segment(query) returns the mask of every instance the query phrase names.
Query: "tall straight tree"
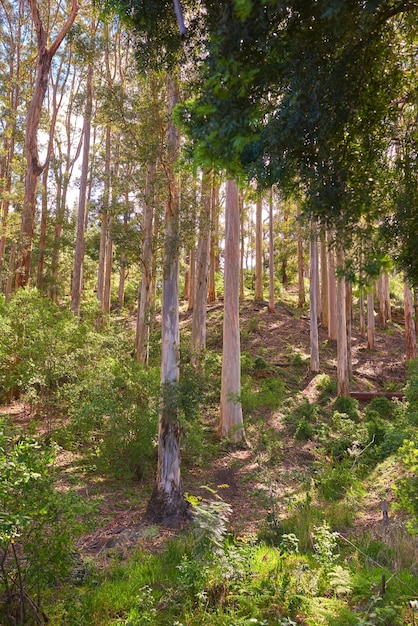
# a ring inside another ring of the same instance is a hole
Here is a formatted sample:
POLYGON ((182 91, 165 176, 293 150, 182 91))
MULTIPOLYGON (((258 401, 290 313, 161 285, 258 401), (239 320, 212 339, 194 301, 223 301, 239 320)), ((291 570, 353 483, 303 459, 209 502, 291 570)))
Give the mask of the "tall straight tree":
POLYGON ((274 246, 273 223, 274 216, 273 213, 273 194, 272 189, 270 186, 269 195, 269 304, 268 309, 271 313, 275 311, 275 304, 274 281, 274 246))
POLYGON ((163 274, 162 325, 161 386, 162 396, 158 435, 158 462, 156 482, 147 509, 147 517, 156 522, 176 526, 180 525, 188 516, 189 505, 184 498, 180 470, 180 442, 181 428, 179 423, 177 398, 179 378, 179 345, 180 341, 179 324, 179 219, 180 215, 179 190, 174 164, 178 155, 180 136, 170 117, 179 97, 177 79, 169 74, 167 90, 169 122, 167 139, 168 161, 166 169, 168 193, 165 215, 165 230, 163 274))
POLYGON ((347 323, 346 300, 346 280, 344 274, 344 253, 341 244, 337 244, 337 250, 336 254, 338 274, 337 279, 337 392, 339 396, 348 396, 349 392, 349 372, 348 363, 347 340, 347 323))
POLYGON ((232 181, 227 181, 226 186, 225 219, 225 262, 224 285, 224 310, 221 400, 220 406, 221 416, 220 430, 222 435, 234 442, 242 441, 245 437, 243 422, 242 408, 240 398, 241 393, 239 307, 240 244, 240 235, 239 194, 237 184, 232 181))
POLYGON ((54 56, 75 20, 79 9, 78 0, 71 0, 71 9, 65 21, 52 43, 48 47, 48 40, 51 35, 41 16, 40 4, 35 0, 27 0, 29 5, 37 40, 37 70, 32 99, 29 103, 26 120, 25 143, 26 166, 25 187, 16 273, 16 287, 29 285, 31 266, 32 246, 34 233, 37 184, 44 167, 41 163, 38 148, 38 134, 43 104, 48 84, 48 78, 54 56))
POLYGON ((194 350, 199 351, 206 348, 206 318, 207 308, 208 286, 209 256, 210 234, 210 219, 213 185, 213 176, 212 172, 207 170, 203 174, 201 200, 202 206, 199 221, 199 230, 197 252, 196 257, 196 275, 194 283, 195 292, 192 325, 192 346, 194 350))
POLYGON ((71 299, 71 310, 76 315, 80 315, 83 270, 85 249, 85 228, 87 204, 87 196, 89 169, 91 128, 93 101, 93 66, 90 61, 88 68, 86 86, 86 99, 84 117, 83 134, 84 138, 78 206, 76 244, 73 269, 71 299))
POLYGON ((255 281, 255 300, 263 300, 263 248, 263 234, 262 211, 262 197, 258 195, 256 203, 256 250, 255 281))
POLYGON ((149 320, 151 297, 152 271, 152 260, 153 252, 152 248, 153 232, 154 208, 154 192, 155 164, 147 164, 146 169, 146 182, 144 204, 143 227, 143 233, 141 263, 142 272, 140 285, 136 327, 135 350, 136 360, 143 365, 148 365, 149 320))
POLYGON ((318 304, 318 244, 317 225, 312 218, 310 232, 310 367, 311 371, 317 373, 320 367, 319 358, 318 320, 317 310, 318 304))

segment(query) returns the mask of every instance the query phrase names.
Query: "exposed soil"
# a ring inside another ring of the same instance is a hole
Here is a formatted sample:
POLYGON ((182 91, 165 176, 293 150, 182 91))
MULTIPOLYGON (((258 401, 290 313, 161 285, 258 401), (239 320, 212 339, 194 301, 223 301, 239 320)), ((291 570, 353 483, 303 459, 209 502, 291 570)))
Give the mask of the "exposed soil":
MULTIPOLYGON (((288 499, 299 490, 301 477, 308 472, 315 458, 315 452, 310 443, 295 445, 294 439, 283 435, 280 467, 271 472, 268 480, 260 480, 264 470, 257 452, 250 448, 232 451, 225 450, 209 467, 183 467, 183 479, 185 492, 207 499, 212 490, 232 506, 231 531, 240 534, 254 533, 265 519, 274 497, 279 515, 284 513, 288 499)), ((254 357, 261 356, 294 394, 301 393, 314 402, 318 394, 314 381, 315 376, 309 371, 309 319, 305 313, 278 305, 273 313, 269 312, 266 303, 246 301, 241 307, 241 350, 254 357)), ((148 548, 158 550, 175 531, 148 525, 143 522, 146 505, 151 489, 149 484, 126 485, 121 482, 87 476, 79 490, 81 498, 91 498, 98 502, 99 511, 97 527, 79 541, 79 553, 106 560, 109 549, 127 550, 139 542, 148 548)), ((365 391, 402 391, 406 378, 403 329, 399 323, 390 323, 385 331, 377 329, 375 351, 367 350, 366 339, 359 335, 356 320, 354 320, 352 350, 353 369, 352 390, 365 391)), ((334 342, 328 341, 326 329, 319 327, 321 372, 336 377, 336 347, 334 342)), ((221 350, 222 340, 221 329, 222 305, 216 303, 208 308, 208 349, 221 350)), ((61 488, 72 486, 74 472, 80 459, 64 450, 59 457, 61 488)), ((380 499, 372 495, 367 506, 361 512, 361 524, 366 528, 381 528, 380 499)), ((0 410, 10 415, 21 427, 26 428, 33 418, 30 407, 20 402, 0 410)), ((270 427, 284 432, 280 413, 266 414, 266 421, 270 427)), ((180 324, 184 327, 191 323, 191 314, 183 311, 180 324)), ((390 488, 386 497, 390 501, 390 488)))

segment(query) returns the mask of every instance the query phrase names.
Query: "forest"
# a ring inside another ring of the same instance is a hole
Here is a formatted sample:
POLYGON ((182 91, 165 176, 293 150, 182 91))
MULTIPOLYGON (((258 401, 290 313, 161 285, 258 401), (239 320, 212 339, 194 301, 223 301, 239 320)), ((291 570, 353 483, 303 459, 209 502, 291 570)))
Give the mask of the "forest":
POLYGON ((0 626, 397 626, 418 624, 418 178, 418 2, 403 0, 115 0, 0 0, 0 626))

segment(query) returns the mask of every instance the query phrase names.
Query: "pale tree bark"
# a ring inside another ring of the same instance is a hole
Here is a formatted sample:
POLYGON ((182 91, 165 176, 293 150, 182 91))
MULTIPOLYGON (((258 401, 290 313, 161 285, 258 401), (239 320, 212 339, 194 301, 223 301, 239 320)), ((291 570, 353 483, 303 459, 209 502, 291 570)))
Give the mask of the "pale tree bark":
POLYGON ((298 225, 297 230, 298 252, 298 308, 304 308, 306 301, 305 290, 304 277, 305 273, 304 268, 304 257, 303 240, 302 229, 300 223, 300 206, 297 202, 297 221, 298 225))
POLYGON ((372 289, 369 289, 367 296, 367 346, 369 350, 374 350, 375 344, 375 326, 374 303, 374 294, 372 289))
POLYGON ((328 251, 328 338, 333 341, 337 340, 337 294, 335 272, 334 250, 330 249, 328 251))
POLYGON ((318 290, 317 286, 318 282, 318 253, 317 230, 317 226, 314 220, 311 218, 310 233, 310 370, 315 373, 319 372, 320 367, 319 356, 319 350, 317 304, 318 290))
POLYGON ((245 437, 244 431, 242 409, 240 398, 241 390, 240 348, 239 309, 239 296, 238 291, 240 264, 240 237, 239 232, 240 224, 238 187, 233 181, 226 182, 225 229, 225 256, 223 346, 220 415, 220 429, 222 436, 226 437, 235 443, 242 441, 245 437))
POLYGON ((270 188, 269 197, 269 303, 268 308, 269 312, 275 312, 275 304, 274 263, 274 246, 273 223, 273 197, 272 188, 270 188))
POLYGON ((349 374, 348 365, 347 342, 347 327, 346 304, 346 280, 344 274, 344 253, 341 245, 337 245, 337 266, 339 273, 337 280, 337 392, 339 396, 347 396, 349 393, 349 374))
MULTIPOLYGON (((194 246, 190 251, 189 258, 188 284, 187 293, 187 297, 185 298, 188 302, 188 310, 191 311, 194 309, 195 301, 195 293, 196 271, 196 250, 194 246)), ((185 290, 186 293, 186 287, 185 290)))
POLYGON ((328 316, 329 312, 328 293, 329 284, 328 277, 328 263, 327 246, 325 229, 321 226, 320 235, 320 245, 321 289, 321 323, 324 328, 328 329, 328 316))
POLYGON ((109 209, 110 199, 111 177, 111 125, 107 124, 105 130, 105 152, 104 175, 102 204, 100 212, 100 223, 101 225, 100 234, 99 258, 97 280, 97 298, 100 303, 103 312, 105 309, 104 301, 105 281, 105 271, 108 241, 109 219, 109 209))
POLYGON ((82 287, 82 281, 85 247, 85 226, 87 210, 87 193, 89 170, 90 147, 91 131, 91 125, 93 98, 93 65, 89 63, 86 85, 86 101, 84 117, 83 134, 84 138, 81 171, 77 221, 76 246, 73 269, 71 300, 71 311, 76 315, 80 315, 80 310, 82 287))
POLYGON ((389 285, 389 276, 387 272, 382 272, 376 282, 377 314, 377 325, 381 328, 386 328, 387 322, 392 320, 391 309, 389 285))
MULTIPOLYGON (((73 135, 72 130, 74 113, 73 108, 74 104, 74 100, 70 99, 66 110, 64 130, 65 130, 65 148, 57 137, 55 137, 55 150, 57 154, 57 158, 51 162, 51 166, 55 179, 56 191, 54 235, 52 247, 51 276, 49 291, 50 298, 57 303, 60 281, 59 272, 61 241, 66 211, 69 185, 75 165, 80 157, 83 141, 83 134, 81 133, 75 146, 73 146, 73 135)), ((79 93, 81 86, 82 77, 74 71, 72 77, 70 91, 76 98, 79 93)), ((70 61, 72 57, 70 53, 70 61)))
MULTIPOLYGON (((244 194, 239 192, 238 201, 238 211, 240 220, 239 225, 238 231, 240 234, 240 260, 239 283, 239 300, 243 301, 245 297, 244 282, 244 269, 245 247, 245 239, 244 235, 245 229, 244 223, 245 219, 244 204, 244 194)), ((225 207, 225 214, 227 210, 225 207)), ((226 257, 225 259, 225 265, 226 263, 226 257)))
POLYGON ((199 236, 197 250, 195 292, 192 325, 192 346, 194 351, 198 352, 206 348, 206 322, 208 290, 209 251, 210 229, 211 199, 213 188, 212 182, 213 178, 211 171, 205 171, 202 180, 202 207, 199 220, 199 236))
POLYGON ((66 87, 70 73, 70 63, 67 55, 62 55, 60 59, 55 78, 51 75, 52 95, 52 111, 47 150, 42 177, 42 191, 40 231, 38 261, 36 286, 41 291, 43 287, 43 278, 45 262, 47 233, 48 215, 48 181, 49 177, 51 156, 53 152, 55 131, 59 112, 62 108, 64 97, 66 87), (60 88, 60 93, 58 98, 58 91, 60 88))
POLYGON ((104 282, 103 301, 102 308, 105 313, 110 313, 111 305, 111 287, 113 256, 113 242, 111 234, 112 220, 113 220, 112 216, 109 216, 108 231, 107 235, 106 250, 106 255, 104 282))
MULTIPOLYGON (((181 428, 179 423, 177 398, 179 375, 179 220, 179 198, 178 183, 174 169, 174 163, 178 153, 180 138, 171 119, 168 124, 168 135, 167 140, 169 162, 166 169, 168 180, 168 198, 166 203, 163 275, 162 324, 162 351, 161 374, 162 403, 159 421, 158 442, 158 464, 156 482, 147 509, 147 517, 155 522, 179 527, 189 514, 189 506, 184 498, 180 470, 180 442, 181 428)), ((169 117, 178 99, 178 86, 173 76, 168 76, 168 85, 169 117)))
POLYGON ((153 234, 154 204, 154 189, 155 165, 148 164, 146 171, 146 181, 144 209, 142 251, 141 258, 142 274, 140 286, 136 328, 135 351, 137 361, 144 365, 148 365, 148 357, 150 312, 152 273, 152 262, 153 252, 152 248, 153 234))
POLYGON ((346 306, 347 344, 347 364, 348 376, 349 378, 353 375, 352 362, 352 331, 353 309, 352 287, 352 283, 346 281, 346 306))
POLYGON ((406 356, 406 361, 416 358, 417 354, 416 336, 414 316, 413 296, 411 290, 405 280, 404 285, 404 306, 405 328, 406 356))
MULTIPOLYGON (((120 308, 124 308, 125 298, 125 282, 127 277, 128 271, 127 269, 128 265, 127 260, 126 253, 122 250, 120 258, 119 269, 118 301, 118 305, 120 308)), ((129 192, 125 189, 124 197, 125 205, 126 209, 124 213, 123 220, 125 230, 127 229, 129 218, 128 208, 129 206, 129 192)))
POLYGON ((366 335, 366 330, 365 307, 365 292, 363 284, 363 259, 362 240, 360 240, 359 261, 359 280, 360 284, 359 291, 359 328, 360 336, 364 338, 366 335))
POLYGON ((217 252, 219 244, 219 186, 214 179, 211 203, 211 223, 210 246, 210 250, 209 277, 208 302, 215 302, 217 298, 215 276, 218 268, 217 257, 217 252))
POLYGON ((26 168, 25 187, 20 233, 18 258, 16 270, 16 288, 21 287, 29 284, 30 278, 33 236, 34 232, 37 186, 39 177, 45 167, 40 161, 38 146, 38 133, 43 103, 48 84, 48 78, 54 56, 75 20, 79 9, 78 0, 72 0, 70 12, 65 22, 52 43, 48 47, 48 40, 49 34, 45 27, 41 17, 38 2, 34 0, 27 0, 29 5, 37 39, 37 73, 32 97, 27 111, 25 141, 26 168))
POLYGON ((255 300, 263 300, 264 296, 263 289, 263 233, 262 210, 262 198, 258 196, 256 204, 256 250, 255 273, 255 300))

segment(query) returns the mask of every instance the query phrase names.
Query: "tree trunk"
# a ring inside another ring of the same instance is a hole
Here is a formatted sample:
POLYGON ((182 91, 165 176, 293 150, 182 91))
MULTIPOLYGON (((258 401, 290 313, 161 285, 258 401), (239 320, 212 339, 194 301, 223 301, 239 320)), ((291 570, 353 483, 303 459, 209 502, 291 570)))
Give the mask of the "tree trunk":
POLYGON ((297 213, 298 225, 297 229, 298 245, 298 307, 301 308, 305 306, 306 301, 304 279, 304 259, 303 242, 302 229, 299 222, 300 214, 300 206, 297 202, 297 213))
POLYGON ((268 308, 269 312, 275 312, 275 295, 274 272, 274 246, 273 223, 273 197, 272 188, 270 188, 269 197, 269 303, 268 308))
POLYGON ((320 237, 320 256, 321 264, 320 262, 321 270, 321 323, 324 328, 328 329, 328 317, 329 313, 328 292, 329 285, 328 274, 328 258, 327 251, 326 234, 324 228, 321 226, 320 237))
POLYGON ((217 298, 215 277, 217 269, 217 254, 219 238, 219 185, 215 183, 215 176, 214 178, 213 187, 211 197, 211 224, 210 247, 209 279, 208 302, 215 302, 217 298))
POLYGON ((263 239, 262 206, 262 198, 258 196, 256 204, 256 251, 255 274, 255 300, 264 300, 263 285, 263 239))
POLYGON ((91 130, 92 107, 93 99, 93 67, 90 63, 88 70, 86 87, 87 91, 84 120, 83 136, 84 134, 83 154, 81 171, 77 223, 76 246, 73 270, 71 301, 71 310, 76 315, 80 315, 80 310, 82 286, 82 279, 85 248, 85 226, 87 210, 87 193, 89 170, 89 161, 91 130))
POLYGON ((188 282, 187 298, 188 302, 188 311, 193 311, 195 304, 195 295, 196 273, 196 250, 194 246, 190 252, 189 259, 190 259, 189 263, 188 282))
POLYGON ((210 226, 211 201, 211 193, 213 189, 211 172, 204 172, 202 183, 202 206, 199 224, 199 238, 197 252, 195 291, 192 325, 192 344, 193 350, 197 352, 206 348, 206 324, 208 285, 210 226))
POLYGON ((346 312, 347 334, 347 362, 348 376, 349 378, 353 375, 352 366, 352 330, 353 308, 352 288, 352 284, 346 281, 346 312))
POLYGON ((235 443, 243 440, 245 436, 243 424, 242 408, 240 398, 241 390, 239 308, 239 295, 238 290, 240 266, 240 237, 239 232, 240 222, 238 189, 236 184, 231 181, 226 182, 225 228, 225 259, 224 294, 223 351, 221 393, 221 401, 220 405, 221 419, 220 428, 222 436, 227 437, 235 443))
POLYGON ((313 219, 311 219, 310 236, 310 371, 318 373, 320 368, 319 355, 318 323, 317 318, 317 297, 318 291, 317 287, 318 279, 318 262, 317 227, 313 219))
POLYGON ((370 289, 367 296, 367 346, 369 350, 374 350, 375 342, 375 327, 374 304, 374 296, 373 291, 374 290, 370 289))
MULTIPOLYGON (((244 199, 243 194, 238 192, 239 193, 238 200, 238 213, 240 220, 238 229, 238 233, 240 233, 240 260, 239 283, 239 300, 243 301, 245 297, 244 280, 244 267, 245 249, 244 226, 244 199)), ((225 207, 225 214, 227 210, 225 207)), ((226 257, 225 259, 225 265, 226 263, 226 257)))
POLYGON ((407 283, 404 281, 404 304, 405 326, 406 355, 406 361, 416 358, 417 354, 416 337, 414 317, 414 310, 412 293, 407 283))
POLYGON ((33 236, 34 232, 37 186, 39 177, 45 167, 40 162, 38 148, 38 133, 43 103, 47 88, 49 74, 54 56, 71 26, 74 22, 79 8, 77 0, 72 0, 71 10, 64 24, 49 47, 47 46, 49 34, 45 29, 36 0, 28 0, 37 39, 37 73, 32 98, 29 104, 26 120, 25 145, 26 171, 24 197, 20 232, 18 258, 16 269, 16 288, 21 287, 29 284, 30 278, 33 236))
POLYGON ((328 338, 333 341, 337 340, 337 296, 335 275, 334 252, 332 249, 328 251, 328 338))
POLYGON ((142 273, 139 294, 136 329, 135 350, 136 358, 138 362, 144 365, 148 365, 149 325, 150 321, 149 317, 151 297, 152 271, 152 258, 153 254, 152 250, 153 230, 154 208, 154 193, 153 189, 155 173, 155 165, 148 164, 146 172, 146 184, 144 210, 142 252, 141 258, 142 266, 142 273))
POLYGON ((99 258, 97 280, 97 298, 100 303, 102 311, 104 311, 105 269, 108 240, 108 232, 109 226, 108 221, 110 198, 111 175, 110 171, 111 157, 111 126, 107 123, 105 131, 105 156, 104 179, 104 185, 102 202, 102 206, 100 212, 100 221, 101 225, 100 234, 99 258))
MULTIPOLYGON (((162 322, 162 351, 161 372, 162 406, 159 422, 158 441, 158 464, 156 482, 147 510, 147 517, 155 522, 179 527, 189 515, 189 506, 184 498, 180 470, 180 441, 181 429, 178 419, 178 407, 177 398, 179 374, 179 211, 179 194, 174 165, 179 150, 179 136, 174 124, 170 120, 167 137, 169 164, 167 169, 168 183, 168 198, 166 204, 163 279, 162 322)), ((168 80, 169 119, 174 106, 178 100, 178 87, 175 79, 169 75, 168 80)))
POLYGON ((346 305, 346 282, 345 277, 342 272, 344 268, 344 255, 341 245, 337 246, 337 264, 340 274, 337 280, 337 392, 339 396, 347 396, 349 393, 349 377, 348 366, 347 343, 347 328, 346 305))

